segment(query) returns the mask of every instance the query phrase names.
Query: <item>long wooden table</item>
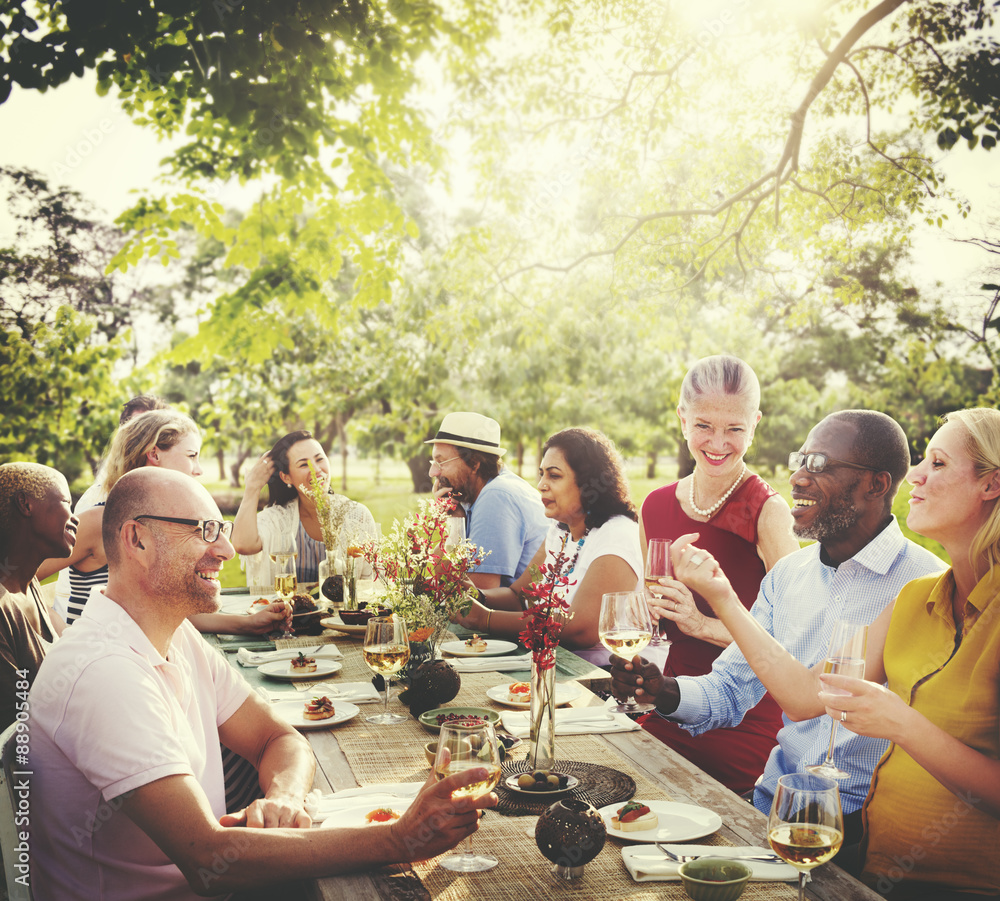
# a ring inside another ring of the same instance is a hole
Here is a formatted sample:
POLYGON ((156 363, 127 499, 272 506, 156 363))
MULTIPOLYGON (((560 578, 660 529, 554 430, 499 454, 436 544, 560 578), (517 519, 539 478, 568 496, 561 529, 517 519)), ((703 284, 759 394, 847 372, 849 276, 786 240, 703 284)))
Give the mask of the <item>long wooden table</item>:
MULTIPOLYGON (((321 879, 307 885, 308 896, 315 901, 450 901, 467 898, 500 901, 529 898, 533 893, 570 891, 556 884, 549 874, 549 864, 525 834, 538 817, 509 817, 490 812, 484 819, 474 841, 490 848, 501 860, 500 866, 484 874, 454 874, 429 862, 405 866, 389 866, 373 872, 321 879)), ((557 738, 557 755, 618 768, 637 780, 637 797, 692 803, 718 812, 724 826, 712 837, 696 840, 695 844, 766 845, 766 816, 644 731, 640 731, 557 738)), ((316 787, 327 793, 367 784, 424 781, 429 773, 422 746, 434 737, 414 719, 398 726, 373 726, 363 718, 378 708, 374 704, 362 705, 360 716, 337 727, 306 733, 317 759, 316 787)), ((586 875, 575 893, 580 899, 685 899, 686 895, 679 881, 633 882, 621 859, 622 842, 610 837, 600 855, 586 867, 586 875)), ((807 889, 808 897, 825 901, 876 901, 880 897, 832 864, 817 868, 807 889)), ((453 704, 504 709, 486 697, 487 687, 527 678, 527 674, 491 673, 462 674, 462 689, 453 704)), ((336 642, 343 654, 344 669, 326 682, 369 680, 357 639, 338 638, 336 642)), ((585 666, 573 655, 560 649, 559 679, 598 684, 605 673, 585 666)), ((794 883, 750 883, 742 897, 748 901, 796 898, 794 883)), ((251 683, 274 689, 288 688, 249 669, 240 669, 251 683)), ((574 706, 596 705, 603 702, 584 687, 574 706)), ((395 697, 389 709, 405 712, 395 697)), ((526 753, 526 741, 514 754, 526 753)), ((309 688, 300 684, 305 700, 309 688)))

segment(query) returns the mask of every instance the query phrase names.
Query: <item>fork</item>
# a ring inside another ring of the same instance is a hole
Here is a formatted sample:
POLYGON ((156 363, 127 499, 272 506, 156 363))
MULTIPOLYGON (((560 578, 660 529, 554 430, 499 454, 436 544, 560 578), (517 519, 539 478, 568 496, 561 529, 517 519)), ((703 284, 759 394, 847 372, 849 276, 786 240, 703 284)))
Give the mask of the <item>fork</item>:
POLYGON ((777 854, 747 854, 730 858, 723 852, 725 848, 720 848, 720 853, 689 855, 678 855, 672 852, 659 842, 654 842, 655 846, 671 860, 680 863, 692 861, 707 857, 720 857, 735 860, 746 860, 766 862, 774 862, 779 863, 784 861, 777 854))

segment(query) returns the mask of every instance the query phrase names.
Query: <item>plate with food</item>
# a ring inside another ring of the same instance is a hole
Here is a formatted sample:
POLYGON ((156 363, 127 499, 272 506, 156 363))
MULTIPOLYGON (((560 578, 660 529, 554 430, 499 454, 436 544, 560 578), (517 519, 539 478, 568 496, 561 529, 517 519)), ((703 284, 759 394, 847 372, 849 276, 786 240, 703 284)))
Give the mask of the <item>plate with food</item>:
POLYGON ((469 707, 445 707, 427 711, 418 717, 420 723, 429 731, 438 733, 442 724, 447 723, 459 722, 463 720, 487 720, 495 725, 499 722, 500 716, 496 711, 487 708, 469 707))
POLYGON ((281 660, 264 663, 258 667, 258 672, 269 677, 291 681, 300 680, 316 680, 340 671, 344 667, 341 662, 326 658, 308 657, 301 653, 291 660, 281 660))
POLYGON ((580 784, 580 780, 575 776, 553 770, 518 773, 504 777, 503 786, 510 791, 537 800, 559 797, 577 788, 580 784))
POLYGON ((366 805, 351 807, 334 812, 321 823, 322 828, 380 827, 391 824, 400 818, 413 801, 408 798, 386 799, 387 803, 383 806, 374 806, 366 805))
POLYGON ((518 649, 518 644, 509 641, 492 639, 485 639, 477 634, 468 639, 445 642, 441 646, 442 651, 453 656, 463 657, 492 656, 505 654, 518 649))
MULTIPOLYGON (((486 691, 487 697, 496 702, 512 708, 525 709, 530 709, 530 682, 515 682, 504 685, 493 686, 486 691)), ((581 695, 581 688, 577 682, 568 682, 555 684, 555 706, 562 706, 570 703, 581 695)))
POLYGON ((722 818, 713 811, 693 805, 676 802, 658 801, 645 801, 633 799, 624 804, 612 804, 598 810, 606 824, 608 835, 633 842, 673 842, 697 839, 715 832, 722 826, 722 818))
POLYGON ((321 625, 325 627, 345 634, 352 637, 364 637, 367 630, 367 624, 355 625, 344 623, 339 616, 327 616, 320 620, 321 625))
POLYGON ((304 701, 292 700, 275 703, 271 708, 279 717, 299 730, 311 730, 327 728, 347 721, 358 715, 360 711, 356 704, 329 698, 323 695, 310 695, 304 693, 304 701))

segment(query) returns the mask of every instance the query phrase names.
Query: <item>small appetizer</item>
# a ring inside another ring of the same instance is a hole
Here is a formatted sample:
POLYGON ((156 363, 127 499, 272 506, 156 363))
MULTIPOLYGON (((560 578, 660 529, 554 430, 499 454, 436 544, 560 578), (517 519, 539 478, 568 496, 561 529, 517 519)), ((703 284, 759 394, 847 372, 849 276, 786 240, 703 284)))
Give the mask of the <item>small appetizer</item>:
POLYGON ((293 610, 293 614, 301 614, 306 613, 315 612, 319 609, 311 596, 302 594, 297 594, 292 597, 293 610))
POLYGON ((317 663, 315 658, 311 657, 305 657, 302 652, 299 652, 298 657, 291 659, 291 669, 298 673, 310 673, 317 671, 317 663))
POLYGON ((484 652, 487 648, 487 643, 485 639, 481 638, 478 634, 474 634, 471 638, 466 640, 464 644, 467 649, 475 653, 479 653, 484 652))
POLYGON ((612 818, 612 827, 622 832, 643 831, 655 828, 659 822, 656 814, 652 812, 648 806, 640 802, 630 801, 617 811, 617 815, 612 818))
POLYGON ((365 815, 365 819, 368 824, 381 824, 393 822, 401 817, 400 813, 389 808, 379 808, 369 812, 365 815))
POLYGON ((260 597, 252 602, 251 610, 261 607, 265 607, 269 606, 271 602, 265 597, 260 597))
POLYGON ((335 714, 334 704, 325 696, 321 697, 314 697, 305 703, 304 718, 308 720, 321 720, 333 717, 335 714))
POLYGON ((523 703, 530 703, 530 682, 515 682, 508 685, 508 700, 512 702, 523 703))

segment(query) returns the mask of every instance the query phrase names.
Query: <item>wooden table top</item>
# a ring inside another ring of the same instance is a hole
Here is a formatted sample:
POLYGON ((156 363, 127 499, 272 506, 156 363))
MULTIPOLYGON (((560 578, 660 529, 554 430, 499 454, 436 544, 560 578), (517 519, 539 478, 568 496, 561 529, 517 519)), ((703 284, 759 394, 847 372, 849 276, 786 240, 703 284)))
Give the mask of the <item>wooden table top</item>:
MULTIPOLYGON (((514 857, 505 854, 503 835, 519 837, 523 847, 525 834, 538 817, 503 817, 492 811, 484 820, 474 840, 487 844, 502 861, 496 869, 482 874, 453 874, 429 861, 411 866, 388 866, 374 872, 326 878, 307 884, 308 895, 316 901, 450 901, 454 898, 493 899, 529 897, 539 891, 570 891, 551 880, 548 863, 531 843, 514 857)), ((556 739, 557 756, 561 745, 584 751, 589 761, 629 772, 638 783, 637 797, 655 796, 712 809, 721 816, 724 825, 711 840, 734 845, 766 845, 766 816, 643 730, 629 732, 569 737, 556 739)), ((429 772, 422 746, 433 737, 413 718, 397 726, 373 726, 363 720, 382 705, 366 704, 357 718, 335 727, 306 733, 317 760, 316 786, 325 793, 380 782, 424 781, 429 772), (375 775, 370 762, 360 760, 360 747, 393 745, 383 774, 375 775)), ((633 882, 621 860, 622 842, 610 837, 597 859, 586 867, 587 875, 574 893, 578 898, 682 899, 687 897, 679 881, 633 882)), ((877 901, 880 897, 831 863, 814 870, 806 895, 819 901, 877 901)), ((506 709, 486 697, 486 689, 520 679, 518 673, 462 673, 462 690, 451 704, 506 709)), ((573 706, 592 706, 604 703, 586 688, 590 680, 599 685, 603 674, 560 648, 563 665, 556 678, 581 682, 583 689, 573 706)), ((371 676, 360 657, 360 640, 338 639, 345 669, 322 681, 367 681, 371 676)), ((743 899, 796 899, 795 883, 749 883, 743 899)), ((274 689, 288 689, 290 684, 270 680, 249 667, 240 670, 250 683, 274 689)), ((406 712, 393 695, 389 710, 406 712)), ((309 684, 297 683, 306 699, 309 684)), ((236 665, 234 653, 225 655, 236 665)))

